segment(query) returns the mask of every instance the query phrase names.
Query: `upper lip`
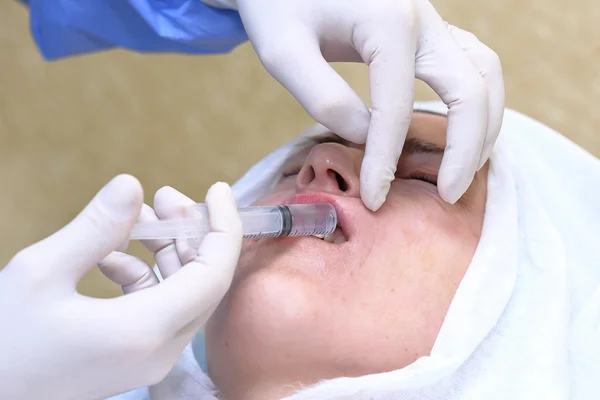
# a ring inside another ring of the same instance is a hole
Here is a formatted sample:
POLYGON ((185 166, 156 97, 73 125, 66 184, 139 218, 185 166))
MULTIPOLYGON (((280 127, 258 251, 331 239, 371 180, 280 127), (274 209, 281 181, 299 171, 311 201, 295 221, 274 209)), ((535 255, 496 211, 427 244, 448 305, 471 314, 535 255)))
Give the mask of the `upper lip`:
POLYGON ((345 207, 343 205, 336 197, 322 193, 310 193, 296 194, 287 199, 284 203, 287 204, 306 204, 327 203, 333 206, 337 215, 337 224, 342 231, 346 239, 349 240, 352 233, 352 227, 349 221, 348 214, 345 207))

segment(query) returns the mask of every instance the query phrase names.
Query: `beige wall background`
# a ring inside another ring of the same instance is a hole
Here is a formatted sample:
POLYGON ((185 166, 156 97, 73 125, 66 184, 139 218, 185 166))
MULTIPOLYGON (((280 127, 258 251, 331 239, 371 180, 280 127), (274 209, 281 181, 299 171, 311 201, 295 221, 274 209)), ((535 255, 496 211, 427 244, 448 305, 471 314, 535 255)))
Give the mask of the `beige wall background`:
MULTIPOLYGON (((311 124, 311 120, 290 95, 264 71, 248 43, 226 56, 144 55, 115 51, 48 63, 41 58, 29 34, 27 10, 14 1, 0 1, 0 265, 5 265, 18 250, 48 235, 69 221, 112 176, 124 172, 132 174, 142 181, 146 201, 151 205, 154 192, 163 185, 170 185, 201 202, 210 183, 221 180, 232 183, 257 160, 311 124)), ((600 3, 593 0, 506 0, 502 1, 436 0, 434 4, 444 19, 475 34, 499 54, 504 68, 508 106, 538 119, 564 134, 600 157, 600 135, 597 131, 600 121, 600 38, 600 3)), ((106 297, 119 295, 121 290, 94 270, 81 282, 80 291, 90 295, 106 297)), ((363 65, 338 65, 337 69, 368 102, 368 73, 363 65)), ((418 86, 417 100, 435 99, 435 95, 422 84, 418 86)), ((138 243, 129 247, 132 253, 150 259, 138 243)))

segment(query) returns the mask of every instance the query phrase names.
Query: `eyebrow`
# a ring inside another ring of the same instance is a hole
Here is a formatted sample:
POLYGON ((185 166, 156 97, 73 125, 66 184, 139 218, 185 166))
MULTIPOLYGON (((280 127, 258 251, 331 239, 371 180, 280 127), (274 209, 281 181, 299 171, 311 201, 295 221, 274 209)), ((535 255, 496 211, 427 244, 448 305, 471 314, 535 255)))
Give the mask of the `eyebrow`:
MULTIPOLYGON (((406 139, 402 152, 409 155, 418 154, 425 154, 442 155, 444 152, 444 148, 432 142, 419 138, 413 138, 415 137, 406 139)), ((348 147, 352 142, 345 139, 336 134, 330 132, 326 134, 315 138, 311 138, 299 145, 304 148, 313 147, 319 144, 330 143, 337 143, 348 147)))
POLYGON ((444 148, 436 144, 426 140, 418 138, 410 138, 406 140, 403 150, 403 154, 405 151, 409 154, 429 154, 440 155, 444 153, 444 148))

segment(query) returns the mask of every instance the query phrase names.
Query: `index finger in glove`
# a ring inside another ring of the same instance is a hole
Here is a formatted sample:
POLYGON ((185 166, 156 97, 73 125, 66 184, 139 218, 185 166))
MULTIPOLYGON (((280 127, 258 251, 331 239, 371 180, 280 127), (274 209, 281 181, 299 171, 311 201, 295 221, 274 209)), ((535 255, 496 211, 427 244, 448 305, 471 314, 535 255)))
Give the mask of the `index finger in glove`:
POLYGON ((498 56, 495 52, 478 40, 475 35, 452 25, 448 25, 449 31, 463 51, 470 59, 482 77, 488 89, 488 117, 485 138, 482 151, 477 170, 481 169, 489 157, 500 131, 502 125, 505 103, 505 92, 501 62, 498 56))
POLYGON ((414 26, 397 26, 394 32, 386 31, 384 35, 377 40, 373 37, 368 38, 377 46, 366 45, 362 53, 369 66, 372 109, 370 123, 360 175, 360 190, 362 200, 366 207, 373 211, 379 209, 385 200, 396 171, 397 165, 411 121, 414 95, 414 57, 416 44, 414 26), (377 50, 368 50, 371 46, 377 50))
POLYGON ((294 36, 284 34, 260 40, 259 38, 269 33, 257 27, 253 27, 247 31, 253 43, 261 43, 256 48, 257 53, 266 70, 296 98, 310 116, 333 132, 355 143, 364 143, 369 124, 370 116, 368 108, 350 86, 332 67, 324 58, 317 39, 303 27, 284 27, 284 32, 295 32, 294 36), (293 42, 293 46, 288 45, 293 42))
POLYGON ((471 184, 481 158, 486 133, 488 112, 488 92, 481 77, 473 65, 447 31, 445 40, 437 47, 424 49, 424 54, 416 66, 416 76, 427 83, 440 97, 444 103, 448 106, 446 140, 446 145, 438 175, 438 189, 441 197, 447 202, 453 204, 462 196, 471 184))
POLYGON ((211 231, 204 239, 200 247, 198 257, 185 265, 161 284, 135 294, 135 303, 134 307, 139 307, 139 302, 143 303, 145 308, 154 310, 150 328, 161 330, 165 335, 174 334, 190 323, 200 320, 204 323, 224 296, 231 284, 240 253, 242 240, 242 227, 234 198, 228 185, 223 183, 217 183, 210 188, 206 197, 211 231))
POLYGON ((426 82, 439 96, 448 107, 446 141, 446 145, 438 175, 438 188, 440 196, 447 202, 453 204, 465 193, 473 179, 481 158, 486 134, 488 115, 488 90, 482 77, 472 62, 449 32, 446 24, 429 2, 422 2, 420 10, 422 19, 427 21, 428 27, 420 38, 416 56, 416 78, 426 82))

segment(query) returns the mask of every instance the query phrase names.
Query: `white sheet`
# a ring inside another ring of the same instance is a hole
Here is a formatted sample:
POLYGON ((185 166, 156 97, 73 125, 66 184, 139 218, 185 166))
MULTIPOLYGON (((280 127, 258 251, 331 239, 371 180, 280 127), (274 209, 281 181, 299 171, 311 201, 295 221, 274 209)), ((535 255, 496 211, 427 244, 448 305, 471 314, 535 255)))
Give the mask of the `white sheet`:
MULTIPOLYGON (((431 354, 400 370, 356 378, 340 378, 326 381, 298 393, 289 400, 456 399, 570 399, 574 400, 600 398, 600 161, 546 126, 512 110, 506 110, 503 127, 491 159, 487 201, 482 236, 471 264, 453 300, 431 354)), ((165 380, 151 389, 141 389, 115 398, 122 399, 214 399, 209 378, 204 375, 193 357, 192 348, 188 346, 175 368, 165 380)), ((292 143, 274 152, 259 163, 233 186, 239 205, 247 205, 271 187, 285 157, 291 151, 292 143)), ((415 109, 445 113, 446 107, 441 103, 416 103, 415 109)), ((324 132, 324 127, 316 126, 305 134, 311 136, 324 132)))

